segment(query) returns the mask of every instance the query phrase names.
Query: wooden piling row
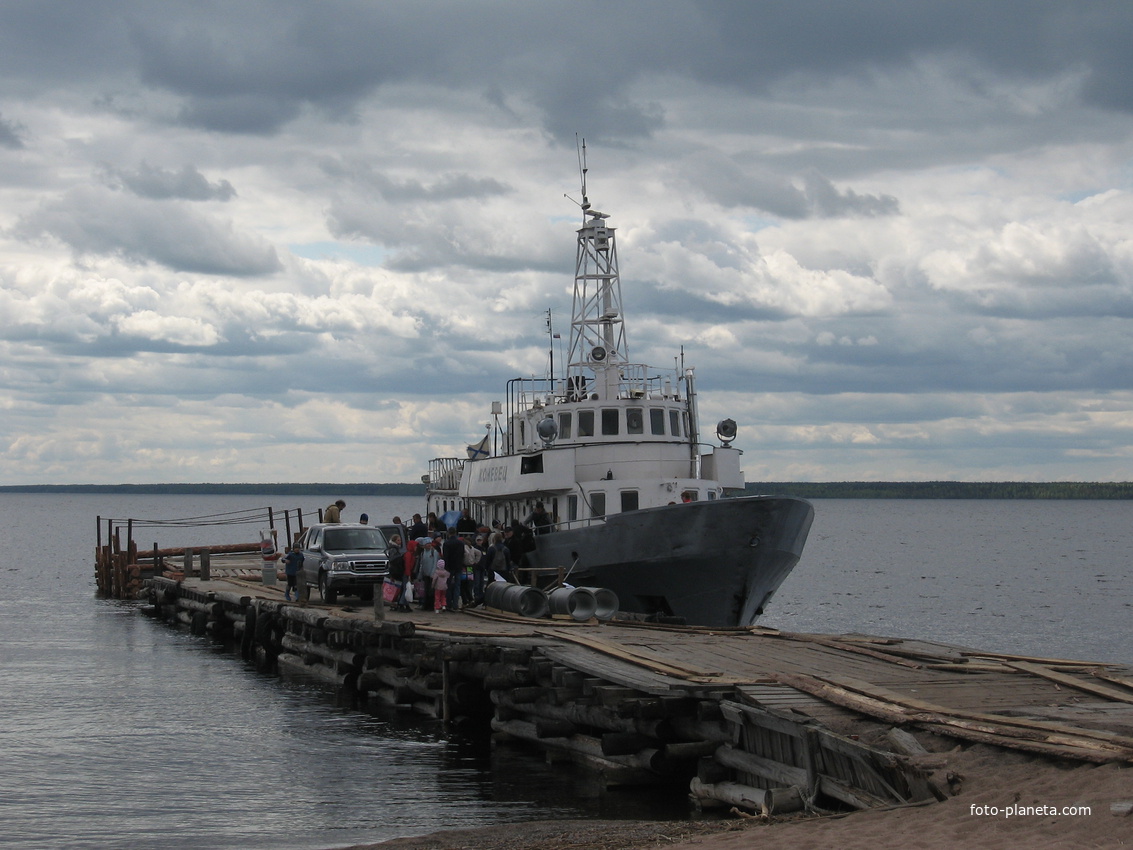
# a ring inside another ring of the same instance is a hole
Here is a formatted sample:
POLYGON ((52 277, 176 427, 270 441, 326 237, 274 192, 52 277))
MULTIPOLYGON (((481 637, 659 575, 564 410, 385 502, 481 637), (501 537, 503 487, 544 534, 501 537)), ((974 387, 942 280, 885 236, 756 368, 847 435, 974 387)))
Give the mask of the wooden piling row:
POLYGON ((139 562, 136 545, 131 542, 123 549, 120 538, 116 532, 108 542, 99 546, 96 550, 96 581, 99 594, 118 599, 137 599, 142 591, 144 582, 154 575, 153 566, 145 566, 139 562))
MULTIPOLYGON (((105 597, 120 599, 138 599, 148 578, 164 574, 168 564, 174 564, 181 559, 185 560, 184 575, 191 575, 194 550, 187 547, 159 549, 156 542, 150 552, 140 553, 134 534, 137 527, 171 526, 175 527, 250 524, 265 526, 275 532, 275 509, 268 507, 258 509, 184 520, 143 520, 96 517, 95 573, 98 592, 105 597)), ((260 553, 260 543, 253 542, 209 546, 208 552, 219 555, 235 555, 256 554, 260 553)), ((293 541, 291 511, 283 510, 287 541, 293 541)), ((296 528, 303 529, 303 511, 295 509, 296 528)), ((206 554, 205 569, 208 564, 206 554)))
POLYGON ((158 576, 147 585, 154 612, 167 622, 228 642, 261 672, 303 673, 326 683, 345 696, 388 709, 410 712, 491 734, 496 742, 517 741, 540 748, 549 760, 568 760, 590 772, 603 787, 674 784, 688 789, 693 805, 737 807, 766 815, 803 809, 858 808, 942 797, 911 760, 836 735, 808 718, 744 704, 732 688, 699 684, 653 687, 646 680, 603 674, 587 641, 563 644, 545 635, 521 638, 498 634, 462 634, 400 620, 377 620, 359 612, 345 613, 215 590, 158 576))

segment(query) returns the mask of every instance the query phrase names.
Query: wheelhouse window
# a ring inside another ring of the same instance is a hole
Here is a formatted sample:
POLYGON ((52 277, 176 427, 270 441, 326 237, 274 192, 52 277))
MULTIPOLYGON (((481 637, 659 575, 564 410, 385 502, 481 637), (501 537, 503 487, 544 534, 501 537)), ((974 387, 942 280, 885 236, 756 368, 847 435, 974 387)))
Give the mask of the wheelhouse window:
POLYGON ((639 492, 636 490, 628 490, 620 492, 621 502, 621 512, 636 511, 639 507, 639 492))
POLYGON ((578 437, 588 437, 594 435, 594 410, 582 410, 578 412, 578 437))
POLYGON ((650 414, 650 427, 652 435, 665 436, 665 419, 664 410, 660 408, 651 408, 649 412, 650 414))
POLYGON ((601 416, 602 435, 619 435, 620 410, 616 408, 608 408, 601 411, 602 417, 601 416))
POLYGON ((600 518, 604 517, 606 512, 606 497, 604 492, 593 492, 589 494, 589 498, 591 513, 591 517, 600 518))
POLYGON ((558 427, 559 425, 559 437, 563 439, 571 439, 572 415, 570 412, 562 412, 559 415, 558 427))
POLYGON ((628 408, 626 411, 626 428, 627 434, 634 435, 638 435, 643 434, 644 430, 643 411, 641 408, 628 408))
POLYGON ((680 413, 676 410, 670 410, 670 431, 672 436, 679 437, 681 436, 680 420, 680 413))
POLYGON ((567 502, 567 518, 570 523, 578 519, 578 497, 575 495, 569 495, 567 502))

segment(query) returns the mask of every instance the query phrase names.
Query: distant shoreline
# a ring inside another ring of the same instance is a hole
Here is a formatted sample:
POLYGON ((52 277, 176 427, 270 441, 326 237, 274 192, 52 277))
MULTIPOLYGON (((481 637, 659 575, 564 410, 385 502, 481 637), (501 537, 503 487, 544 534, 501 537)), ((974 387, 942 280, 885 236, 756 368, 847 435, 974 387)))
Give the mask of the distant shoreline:
POLYGON ((1018 499, 1022 500, 1055 499, 1112 500, 1133 499, 1133 482, 971 482, 936 481, 932 482, 829 482, 825 483, 773 482, 747 483, 746 494, 758 493, 794 496, 803 498, 872 499, 1018 499))
MULTIPOLYGON (((775 494, 817 499, 1075 499, 1111 500, 1133 499, 1133 482, 969 482, 938 481, 934 482, 766 482, 748 483, 746 494, 775 494)), ((186 484, 162 483, 158 484, 112 484, 14 485, 0 486, 0 493, 61 493, 192 495, 402 496, 424 498, 425 486, 419 483, 242 483, 236 484, 214 483, 186 484)))

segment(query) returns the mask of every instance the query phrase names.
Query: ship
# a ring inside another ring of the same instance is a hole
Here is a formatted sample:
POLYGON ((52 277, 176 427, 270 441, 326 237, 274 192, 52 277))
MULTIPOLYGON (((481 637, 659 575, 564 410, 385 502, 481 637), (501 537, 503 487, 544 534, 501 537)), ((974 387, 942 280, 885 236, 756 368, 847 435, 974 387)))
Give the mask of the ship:
POLYGON ((569 343, 562 376, 555 375, 553 325, 547 312, 550 369, 546 377, 509 379, 501 399, 493 402, 485 435, 461 457, 434 457, 425 476, 428 509, 439 517, 465 512, 483 528, 513 528, 518 532, 509 545, 525 567, 521 577, 555 576, 571 585, 607 588, 617 595, 620 610, 633 617, 711 627, 752 626, 800 558, 814 517, 813 505, 797 497, 747 494, 735 420, 722 419, 715 428, 717 446, 702 443, 694 368, 684 365, 684 349, 668 371, 631 361, 628 355, 615 231, 607 214, 593 208, 587 198, 585 144, 580 153, 582 227, 578 229, 569 343))

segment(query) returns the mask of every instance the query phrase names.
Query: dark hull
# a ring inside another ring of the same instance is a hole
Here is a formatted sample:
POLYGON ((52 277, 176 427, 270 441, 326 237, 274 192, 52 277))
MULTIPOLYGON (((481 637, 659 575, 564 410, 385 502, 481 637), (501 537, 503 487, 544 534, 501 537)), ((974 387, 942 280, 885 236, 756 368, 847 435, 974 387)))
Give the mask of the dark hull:
POLYGON ((806 500, 788 497, 754 496, 666 506, 610 515, 604 525, 545 533, 536 539, 537 552, 528 555, 539 567, 569 566, 577 559, 578 563, 569 580, 570 584, 601 586, 617 593, 622 611, 677 616, 692 624, 718 627, 751 625, 800 558, 815 512, 806 500))

